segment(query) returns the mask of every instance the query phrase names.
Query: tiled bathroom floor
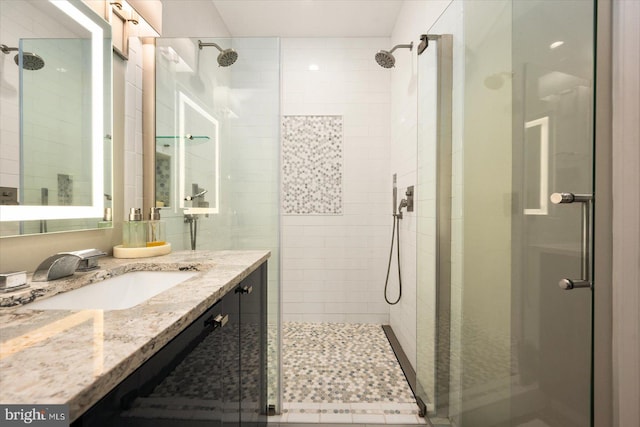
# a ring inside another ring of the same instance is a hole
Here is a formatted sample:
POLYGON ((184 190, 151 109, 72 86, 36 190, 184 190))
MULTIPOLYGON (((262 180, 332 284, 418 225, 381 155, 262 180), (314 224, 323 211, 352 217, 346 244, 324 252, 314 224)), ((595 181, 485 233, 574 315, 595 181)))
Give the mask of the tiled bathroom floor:
POLYGON ((412 425, 425 424, 424 419, 418 416, 418 407, 403 373, 380 325, 366 324, 300 323, 284 322, 283 327, 283 408, 282 415, 269 418, 269 422, 287 425, 305 423, 366 425, 373 424, 412 425))

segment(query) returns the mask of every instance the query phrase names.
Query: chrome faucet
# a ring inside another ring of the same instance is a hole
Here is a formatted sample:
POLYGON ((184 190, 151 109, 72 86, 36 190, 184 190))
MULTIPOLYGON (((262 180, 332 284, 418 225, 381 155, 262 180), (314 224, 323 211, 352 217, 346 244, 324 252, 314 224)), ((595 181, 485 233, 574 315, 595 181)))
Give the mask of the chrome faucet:
POLYGON ((37 282, 55 280, 60 278, 69 276, 74 274, 79 264, 81 259, 79 256, 68 253, 60 253, 49 257, 42 262, 37 268, 33 275, 32 280, 37 282))
POLYGON ((44 260, 37 268, 32 277, 32 281, 49 281, 73 275, 77 271, 88 271, 99 267, 96 259, 107 254, 97 249, 89 249, 74 252, 59 253, 51 256, 44 260))

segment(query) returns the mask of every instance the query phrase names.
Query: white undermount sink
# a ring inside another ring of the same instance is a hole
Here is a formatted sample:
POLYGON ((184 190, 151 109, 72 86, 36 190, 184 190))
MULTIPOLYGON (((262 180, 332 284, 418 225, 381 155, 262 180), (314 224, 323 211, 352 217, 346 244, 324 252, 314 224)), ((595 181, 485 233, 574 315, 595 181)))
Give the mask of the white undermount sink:
POLYGON ((198 272, 188 271, 137 271, 130 272, 59 294, 49 298, 27 304, 24 308, 43 310, 77 310, 86 309, 109 310, 118 310, 130 308, 148 300, 158 294, 198 274, 198 272))

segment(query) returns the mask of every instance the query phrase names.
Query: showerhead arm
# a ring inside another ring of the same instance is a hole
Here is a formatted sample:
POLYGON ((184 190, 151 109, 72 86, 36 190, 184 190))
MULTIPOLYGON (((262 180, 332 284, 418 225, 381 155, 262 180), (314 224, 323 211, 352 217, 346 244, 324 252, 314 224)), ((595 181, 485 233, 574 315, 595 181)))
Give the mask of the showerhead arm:
POLYGON ((411 51, 413 46, 413 42, 409 43, 411 44, 400 44, 393 47, 389 52, 389 53, 393 53, 396 49, 401 48, 407 48, 411 51))
POLYGON ((208 43, 204 43, 200 40, 198 40, 198 44, 200 51, 204 47, 210 47, 208 46, 214 47, 219 50, 220 53, 217 58, 218 65, 223 67, 227 67, 231 65, 237 61, 238 55, 236 51, 232 49, 223 49, 217 44, 212 42, 208 43))
POLYGON ((19 51, 19 49, 17 48, 13 48, 6 46, 8 45, 1 44, 0 47, 0 49, 3 53, 8 54, 13 51, 19 51))
POLYGON ((220 46, 215 43, 211 42, 209 43, 205 43, 200 40, 198 40, 198 45, 200 50, 202 50, 203 47, 213 47, 217 48, 220 52, 223 52, 223 50, 220 46))

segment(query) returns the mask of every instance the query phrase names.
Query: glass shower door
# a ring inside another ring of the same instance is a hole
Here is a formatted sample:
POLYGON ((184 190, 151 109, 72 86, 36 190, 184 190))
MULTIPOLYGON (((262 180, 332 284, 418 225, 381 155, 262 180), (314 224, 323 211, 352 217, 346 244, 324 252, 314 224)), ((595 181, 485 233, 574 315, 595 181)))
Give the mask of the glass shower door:
POLYGON ((511 397, 512 418, 534 419, 549 426, 576 427, 589 426, 591 422, 592 304, 590 252, 593 202, 593 140, 595 41, 594 1, 565 1, 559 2, 516 0, 513 4, 513 168, 514 211, 512 225, 512 269, 511 321, 513 383, 511 397))
POLYGON ((588 0, 550 2, 546 0, 454 0, 428 33, 452 35, 452 59, 450 158, 443 158, 442 119, 446 114, 441 104, 440 59, 436 56, 438 39, 419 57, 418 203, 417 346, 417 391, 433 424, 466 427, 524 426, 529 427, 583 427, 592 425, 592 305, 591 275, 592 220, 597 203, 593 198, 594 128, 595 2, 588 0), (447 173, 448 167, 450 197, 440 198, 447 173), (441 227, 449 221, 449 236, 441 227), (450 202, 450 213, 440 209, 450 202))
POLYGON ((238 61, 228 67, 219 66, 217 59, 219 51, 213 47, 199 49, 199 38, 161 38, 156 41, 157 50, 156 59, 156 199, 164 205, 162 217, 167 223, 167 237, 176 250, 189 248, 191 235, 195 237, 197 250, 270 250, 268 277, 268 316, 266 320, 268 340, 267 360, 268 364, 268 411, 281 410, 279 250, 279 205, 280 53, 280 43, 278 38, 203 38, 202 43, 213 43, 238 51, 238 61), (191 211, 194 215, 185 222, 185 210, 191 211), (185 197, 202 194, 187 201, 185 197))

